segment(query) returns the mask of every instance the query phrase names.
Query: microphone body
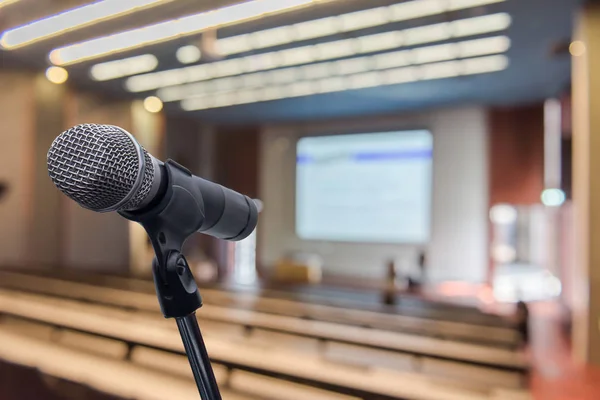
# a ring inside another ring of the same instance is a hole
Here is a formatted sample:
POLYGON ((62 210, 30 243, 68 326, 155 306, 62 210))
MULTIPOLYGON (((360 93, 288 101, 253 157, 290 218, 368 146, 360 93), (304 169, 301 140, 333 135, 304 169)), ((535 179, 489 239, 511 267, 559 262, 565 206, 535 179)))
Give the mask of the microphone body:
POLYGON ((197 231, 227 240, 241 240, 251 234, 257 223, 258 212, 255 203, 249 198, 225 187, 193 175, 184 167, 170 160, 164 163, 152 156, 124 129, 110 125, 82 124, 65 131, 54 140, 48 153, 48 168, 50 177, 59 189, 83 207, 98 212, 118 211, 125 218, 140 221, 147 215, 157 215, 169 206, 174 207, 169 201, 175 192, 187 198, 188 202, 178 202, 177 207, 185 209, 171 211, 171 216, 181 215, 172 223, 187 225, 193 220, 197 231))

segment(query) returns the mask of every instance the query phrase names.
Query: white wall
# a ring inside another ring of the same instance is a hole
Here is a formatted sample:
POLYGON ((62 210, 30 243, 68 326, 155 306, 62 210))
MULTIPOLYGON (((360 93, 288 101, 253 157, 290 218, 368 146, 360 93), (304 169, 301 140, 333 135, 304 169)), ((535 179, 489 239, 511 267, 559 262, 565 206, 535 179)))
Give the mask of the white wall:
POLYGON ((482 108, 463 108, 434 111, 388 118, 362 119, 298 125, 281 125, 264 127, 261 136, 260 193, 265 206, 259 222, 259 258, 265 266, 273 265, 280 257, 296 252, 319 253, 324 259, 325 273, 379 279, 384 277, 386 262, 393 258, 401 263, 414 262, 419 249, 413 246, 386 244, 366 244, 307 241, 299 239, 295 233, 295 189, 296 141, 302 136, 327 134, 421 128, 429 129, 434 134, 432 240, 427 247, 428 261, 428 278, 433 281, 452 280, 484 281, 487 268, 487 214, 488 202, 487 135, 486 111, 482 108))

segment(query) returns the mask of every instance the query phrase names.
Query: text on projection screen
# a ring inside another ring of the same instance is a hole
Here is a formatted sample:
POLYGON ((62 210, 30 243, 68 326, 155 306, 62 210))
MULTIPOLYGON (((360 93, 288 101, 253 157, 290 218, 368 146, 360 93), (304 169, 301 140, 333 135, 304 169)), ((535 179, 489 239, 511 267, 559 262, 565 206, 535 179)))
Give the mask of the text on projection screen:
POLYGON ((296 193, 296 233, 301 239, 361 242, 426 243, 430 237, 433 138, 428 130, 403 131, 310 137, 300 139, 297 146, 296 193))

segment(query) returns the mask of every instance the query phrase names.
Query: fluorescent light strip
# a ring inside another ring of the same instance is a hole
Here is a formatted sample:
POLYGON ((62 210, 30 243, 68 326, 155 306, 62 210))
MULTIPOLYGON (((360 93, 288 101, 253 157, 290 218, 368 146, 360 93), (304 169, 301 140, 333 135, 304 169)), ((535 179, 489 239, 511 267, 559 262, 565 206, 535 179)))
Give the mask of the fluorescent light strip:
POLYGON ((93 79, 97 81, 105 81, 152 71, 158 66, 158 60, 152 53, 103 63, 94 65, 90 70, 90 74, 93 79))
POLYGON ((407 50, 321 63, 270 71, 256 73, 189 84, 167 87, 158 90, 157 95, 164 102, 176 101, 191 97, 206 97, 220 93, 264 86, 285 84, 305 80, 313 80, 328 77, 342 76, 371 71, 380 71, 398 67, 423 64, 485 55, 502 53, 508 50, 510 46, 510 39, 505 36, 497 36, 488 38, 424 47, 407 50))
POLYGON ((20 0, 0 0, 0 8, 7 6, 16 2, 20 0))
POLYGON ((9 30, 3 33, 0 44, 4 48, 10 50, 21 47, 46 39, 94 24, 172 1, 173 0, 103 0, 62 12, 9 30))
POLYGON ((506 29, 511 24, 511 16, 505 13, 495 14, 414 28, 318 44, 293 48, 188 67, 157 72, 129 78, 126 83, 126 89, 133 92, 142 92, 175 85, 212 79, 216 78, 303 64, 378 51, 395 49, 404 46, 421 44, 447 40, 454 37, 468 36, 461 33, 475 30, 479 33, 489 33, 506 29))
MULTIPOLYGON (((276 14, 290 11, 331 0, 252 0, 214 10, 191 15, 143 27, 73 44, 53 50, 49 56, 51 62, 57 65, 67 65, 132 49, 162 42, 216 28, 276 14)), ((123 0, 111 0, 123 3, 129 3, 123 0)))
POLYGON ((192 98, 181 101, 181 107, 187 111, 195 111, 278 99, 298 97, 322 93, 340 92, 348 90, 389 85, 459 76, 464 76, 494 72, 506 69, 509 62, 505 55, 491 56, 444 62, 419 66, 402 67, 389 70, 383 73, 365 72, 344 77, 324 78, 316 80, 296 82, 284 85, 230 92, 203 98, 192 98))
POLYGON ((216 47, 218 53, 224 56, 255 50, 311 39, 328 36, 340 33, 345 33, 386 24, 441 14, 450 11, 454 11, 502 2, 506 0, 415 0, 389 6, 374 8, 333 17, 323 18, 275 28, 239 35, 217 40, 216 47))

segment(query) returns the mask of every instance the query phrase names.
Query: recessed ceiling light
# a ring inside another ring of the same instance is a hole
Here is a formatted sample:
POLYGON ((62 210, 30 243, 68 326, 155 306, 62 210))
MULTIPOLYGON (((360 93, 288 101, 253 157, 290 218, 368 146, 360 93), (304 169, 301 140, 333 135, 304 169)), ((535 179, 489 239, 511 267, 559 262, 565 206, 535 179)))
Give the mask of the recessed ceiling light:
POLYGON ((48 80, 53 83, 57 84, 61 84, 67 81, 68 77, 68 72, 64 68, 52 66, 48 68, 47 67, 46 73, 45 73, 48 80))
POLYGON ((576 40, 571 43, 569 47, 569 51, 572 56, 577 57, 581 56, 585 54, 586 48, 585 43, 582 41, 576 40))
POLYGON ((202 55, 201 50, 197 46, 191 45, 187 45, 179 48, 176 52, 176 57, 179 62, 183 64, 191 64, 196 62, 200 60, 202 55))
POLYGON ((566 198, 565 192, 563 190, 556 188, 550 188, 544 190, 541 195, 541 200, 544 205, 550 207, 557 207, 561 205, 565 202, 566 198))
POLYGON ((145 98, 143 102, 144 107, 148 112, 153 113, 157 113, 161 111, 163 107, 163 103, 162 102, 158 97, 154 96, 150 96, 146 98, 145 98))

